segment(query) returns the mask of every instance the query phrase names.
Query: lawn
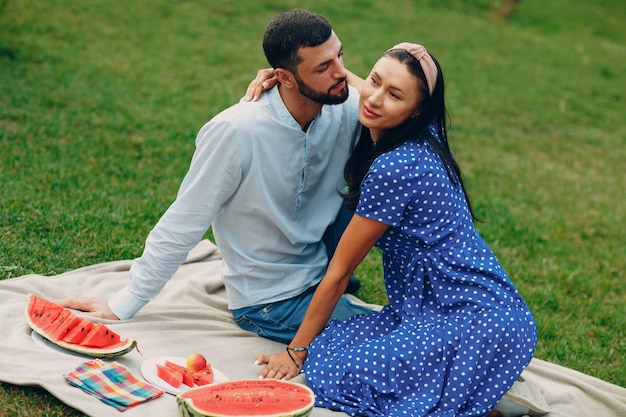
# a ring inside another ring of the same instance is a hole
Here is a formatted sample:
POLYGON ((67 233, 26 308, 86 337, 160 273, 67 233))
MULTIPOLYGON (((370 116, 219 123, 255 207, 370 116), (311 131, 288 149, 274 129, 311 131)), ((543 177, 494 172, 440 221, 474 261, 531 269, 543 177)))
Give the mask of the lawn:
MULTIPOLYGON (((626 387, 626 222, 624 161, 626 156, 626 2, 607 0, 522 1, 509 19, 496 18, 501 0, 405 0, 386 2, 368 0, 268 1, 87 1, 0 0, 0 280, 32 273, 51 275, 91 264, 140 256, 147 233, 171 202, 191 159, 196 131, 216 113, 239 100, 257 69, 267 66, 260 45, 266 22, 277 12, 294 7, 308 8, 328 16, 344 45, 346 66, 362 76, 385 49, 403 40, 422 42, 441 63, 446 77, 447 102, 451 120, 450 143, 464 171, 475 207, 482 220, 477 226, 530 305, 539 326, 539 343, 536 356, 626 387)), ((0 384, 0 416, 80 416, 38 389, 0 384)), ((363 286, 358 295, 367 301, 384 303, 379 254, 374 250, 358 270, 363 286)))

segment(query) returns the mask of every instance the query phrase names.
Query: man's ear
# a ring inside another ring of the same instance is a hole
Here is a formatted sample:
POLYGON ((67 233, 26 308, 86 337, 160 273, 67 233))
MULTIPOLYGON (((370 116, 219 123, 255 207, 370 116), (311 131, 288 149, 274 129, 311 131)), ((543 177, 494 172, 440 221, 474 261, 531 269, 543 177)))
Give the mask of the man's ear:
POLYGON ((286 69, 282 68, 275 68, 275 75, 281 85, 290 88, 297 84, 295 78, 294 74, 290 71, 286 69))

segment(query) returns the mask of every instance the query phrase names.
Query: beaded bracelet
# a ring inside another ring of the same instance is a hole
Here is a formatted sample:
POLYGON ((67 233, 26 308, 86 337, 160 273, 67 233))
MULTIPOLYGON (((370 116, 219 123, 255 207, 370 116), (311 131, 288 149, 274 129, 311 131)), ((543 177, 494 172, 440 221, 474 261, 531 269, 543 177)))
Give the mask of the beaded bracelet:
POLYGON ((293 363, 299 368, 301 367, 301 364, 298 364, 293 356, 290 351, 299 352, 308 350, 308 347, 302 347, 290 348, 288 345, 286 348, 286 351, 288 354, 293 363))
POLYGON ((288 346, 287 346, 286 350, 291 350, 297 352, 305 351, 308 350, 308 346, 302 347, 298 347, 292 348, 288 346))

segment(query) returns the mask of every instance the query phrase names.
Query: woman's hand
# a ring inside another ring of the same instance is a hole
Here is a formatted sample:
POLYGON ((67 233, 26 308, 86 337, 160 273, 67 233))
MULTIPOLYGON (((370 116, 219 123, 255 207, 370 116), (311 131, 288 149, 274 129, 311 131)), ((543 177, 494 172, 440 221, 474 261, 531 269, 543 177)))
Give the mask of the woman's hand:
POLYGON ((281 379, 288 380, 300 374, 301 368, 306 356, 306 351, 302 352, 294 352, 292 351, 266 355, 263 354, 258 356, 255 362, 257 365, 266 364, 268 365, 260 372, 259 377, 262 378, 281 379))
POLYGON ((114 320, 120 320, 113 312, 106 301, 90 297, 75 297, 63 299, 53 301, 63 307, 86 312, 95 317, 114 320))
POLYGON ((244 97, 244 101, 256 101, 261 95, 263 91, 271 88, 278 84, 278 80, 273 69, 271 68, 264 69, 258 70, 256 78, 249 84, 248 88, 244 97))

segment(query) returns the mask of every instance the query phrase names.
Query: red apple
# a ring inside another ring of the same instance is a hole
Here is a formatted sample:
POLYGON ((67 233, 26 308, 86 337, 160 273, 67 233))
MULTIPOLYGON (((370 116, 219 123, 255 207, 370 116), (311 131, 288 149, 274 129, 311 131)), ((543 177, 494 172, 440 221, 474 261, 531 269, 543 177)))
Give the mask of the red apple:
POLYGON ((186 364, 187 368, 193 372, 197 372, 205 368, 207 364, 207 360, 201 353, 195 353, 190 355, 187 359, 186 364))

